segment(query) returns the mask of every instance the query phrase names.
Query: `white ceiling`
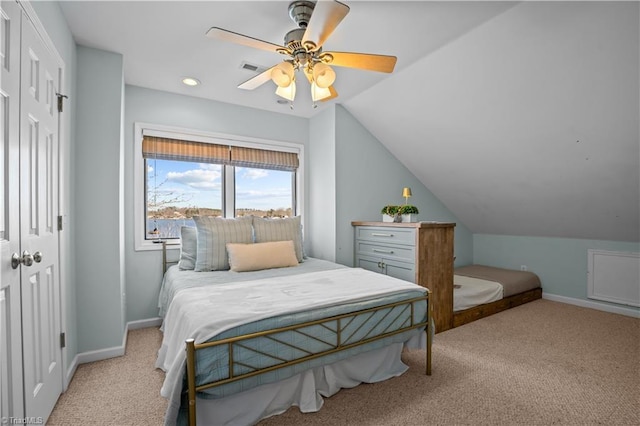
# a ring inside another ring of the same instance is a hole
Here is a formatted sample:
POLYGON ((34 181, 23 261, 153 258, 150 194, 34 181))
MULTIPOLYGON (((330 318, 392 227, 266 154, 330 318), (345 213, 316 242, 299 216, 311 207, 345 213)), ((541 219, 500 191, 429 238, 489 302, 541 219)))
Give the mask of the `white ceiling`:
MULTIPOLYGON (((267 69, 282 60, 281 55, 208 38, 204 35, 210 27, 216 26, 276 44, 282 45, 285 33, 297 27, 288 16, 289 1, 72 1, 60 3, 77 44, 119 53, 124 57, 125 80, 127 84, 216 100, 261 109, 308 117, 322 110, 327 104, 320 102, 317 108, 313 109, 307 84, 300 84, 293 111, 289 106, 276 103, 275 85, 269 82, 253 91, 238 90, 236 86, 257 74, 240 68, 244 61, 267 69), (180 81, 182 76, 191 76, 200 80, 203 85, 193 88, 184 86, 180 81)), ((349 1, 350 12, 323 46, 324 50, 371 53, 398 56, 396 71, 403 69, 474 27, 513 5, 508 3, 499 3, 384 2, 349 1)), ((340 95, 336 102, 343 102, 389 76, 388 74, 335 67, 338 77, 334 86, 340 95)))
MULTIPOLYGON (((637 2, 515 2, 345 1, 352 10, 325 44, 325 50, 348 51, 397 55, 396 71, 390 75, 337 67, 337 102, 341 103, 437 196, 472 232, 630 241, 640 241, 639 42, 639 10, 637 2)), ((279 55, 205 38, 206 31, 213 25, 281 45, 285 33, 296 26, 287 16, 288 1, 137 2, 123 1, 71 1, 60 5, 78 44, 120 53, 124 56, 125 82, 129 84, 310 118, 327 106, 322 103, 313 110, 307 89, 299 88, 294 110, 276 103, 275 86, 270 82, 253 91, 242 91, 235 87, 255 74, 239 68, 244 61, 267 68, 281 60, 279 55), (182 76, 194 76, 203 82, 198 88, 185 87, 179 82, 182 76)))

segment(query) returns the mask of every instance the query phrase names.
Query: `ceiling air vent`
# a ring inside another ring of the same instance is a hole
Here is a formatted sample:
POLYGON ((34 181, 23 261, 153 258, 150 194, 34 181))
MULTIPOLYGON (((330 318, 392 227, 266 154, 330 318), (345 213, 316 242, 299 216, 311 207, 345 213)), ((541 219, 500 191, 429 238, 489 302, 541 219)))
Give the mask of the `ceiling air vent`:
POLYGON ((257 73, 261 73, 265 71, 267 68, 244 61, 240 64, 240 69, 246 70, 257 73))

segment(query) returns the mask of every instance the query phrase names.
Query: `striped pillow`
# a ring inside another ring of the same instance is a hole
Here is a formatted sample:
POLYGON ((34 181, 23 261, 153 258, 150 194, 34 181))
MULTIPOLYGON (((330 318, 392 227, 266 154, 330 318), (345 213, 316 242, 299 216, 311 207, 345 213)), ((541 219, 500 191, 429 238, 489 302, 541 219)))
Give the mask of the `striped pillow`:
POLYGON ((194 270, 197 256, 197 232, 195 227, 181 226, 181 246, 180 257, 178 265, 180 270, 194 270))
POLYGON ((242 217, 236 219, 207 216, 194 216, 197 232, 197 255, 194 271, 229 270, 229 265, 226 247, 227 243, 253 243, 252 230, 252 216, 242 217))
POLYGON ((304 258, 301 219, 300 215, 295 217, 282 219, 278 218, 274 219, 269 219, 254 217, 253 221, 253 225, 255 236, 255 243, 278 241, 293 241, 296 255, 298 262, 302 262, 304 258))

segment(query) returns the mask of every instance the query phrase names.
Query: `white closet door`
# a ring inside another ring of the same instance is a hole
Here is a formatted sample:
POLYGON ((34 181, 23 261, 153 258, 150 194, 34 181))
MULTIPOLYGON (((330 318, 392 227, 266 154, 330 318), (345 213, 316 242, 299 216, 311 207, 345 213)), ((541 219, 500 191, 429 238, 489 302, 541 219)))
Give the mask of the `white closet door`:
POLYGON ((34 259, 31 265, 23 264, 21 274, 24 390, 25 416, 47 419, 53 408, 62 390, 62 371, 60 337, 59 233, 57 228, 58 200, 58 126, 57 93, 60 69, 55 59, 40 38, 30 21, 24 19, 22 27, 21 62, 20 189, 20 221, 21 249, 24 257, 27 251, 34 259))
POLYGON ((2 181, 0 188, 0 349, 0 419, 20 419, 24 417, 24 409, 22 379, 22 341, 21 328, 20 267, 13 268, 10 261, 12 254, 20 252, 19 190, 20 186, 19 165, 19 141, 20 54, 21 9, 15 1, 1 1, 0 6, 0 138, 2 142, 0 153, 0 174, 2 181))
POLYGON ((0 420, 22 423, 27 418, 46 421, 62 391, 62 374, 60 336, 60 300, 58 231, 56 218, 58 213, 58 116, 56 95, 61 69, 16 1, 1 1, 0 6, 0 138, 2 145, 0 152, 0 174, 3 178, 0 193, 0 420))

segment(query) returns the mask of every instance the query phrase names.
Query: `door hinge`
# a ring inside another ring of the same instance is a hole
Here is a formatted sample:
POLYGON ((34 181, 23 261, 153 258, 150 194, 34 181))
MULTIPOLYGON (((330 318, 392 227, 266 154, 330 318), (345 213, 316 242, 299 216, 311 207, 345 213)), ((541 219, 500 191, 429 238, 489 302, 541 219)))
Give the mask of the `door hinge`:
POLYGON ((63 99, 68 97, 67 95, 59 94, 61 93, 56 93, 58 103, 57 104, 58 111, 59 113, 63 112, 63 99))
POLYGON ((63 218, 61 215, 57 217, 57 225, 58 231, 62 231, 63 227, 63 218))
POLYGON ((65 348, 66 346, 66 337, 64 332, 60 334, 60 344, 61 348, 65 348))

